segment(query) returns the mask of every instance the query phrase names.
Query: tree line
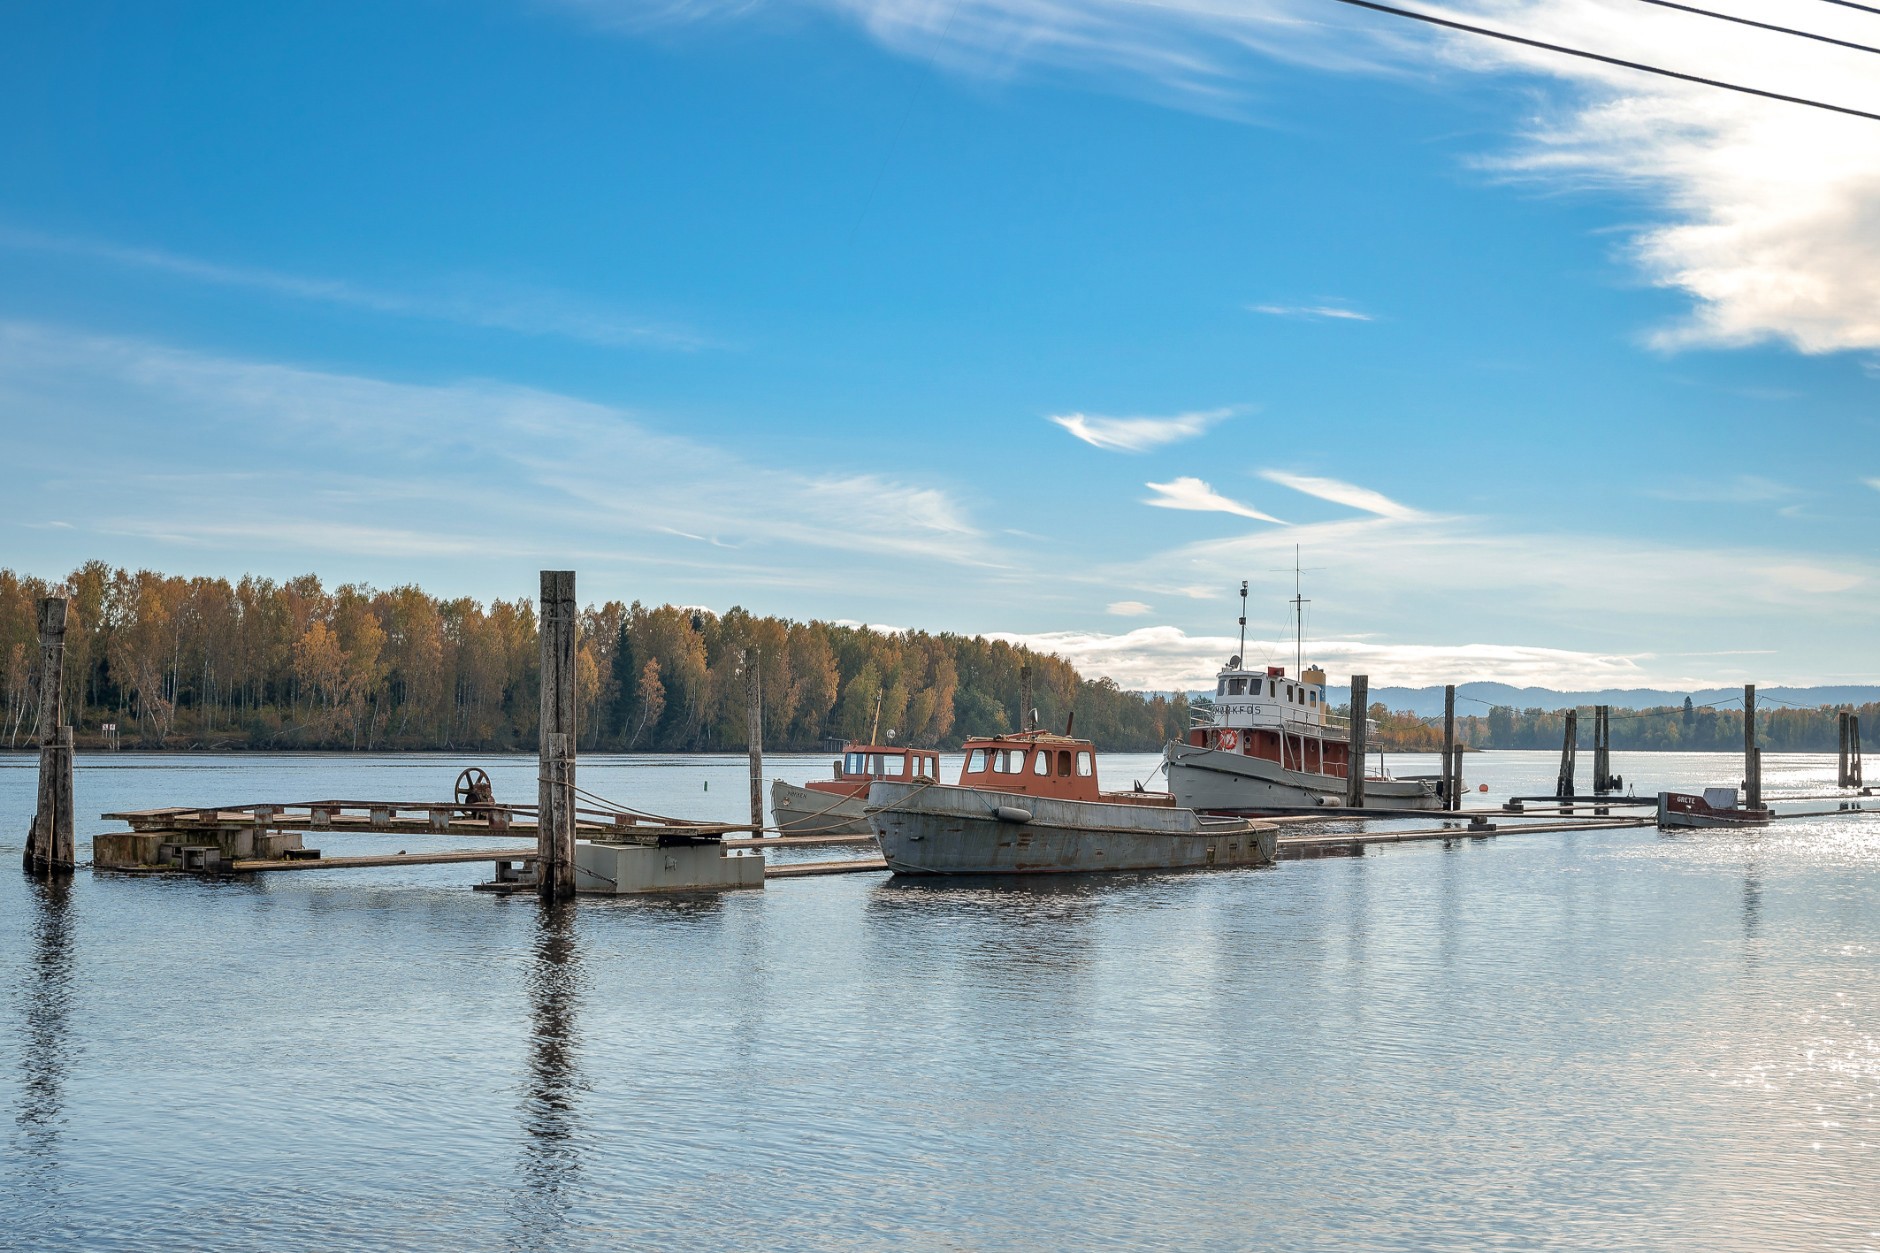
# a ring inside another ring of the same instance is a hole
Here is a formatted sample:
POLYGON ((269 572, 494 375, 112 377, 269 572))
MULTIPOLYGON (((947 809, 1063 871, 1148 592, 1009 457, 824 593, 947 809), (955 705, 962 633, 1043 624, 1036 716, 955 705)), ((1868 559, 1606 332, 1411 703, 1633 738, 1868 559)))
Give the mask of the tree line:
MULTIPOLYGON (((94 560, 57 582, 0 571, 0 743, 19 748, 35 742, 39 659, 35 601, 50 593, 69 597, 65 708, 80 745, 164 748, 508 750, 534 746, 539 709, 538 642, 533 601, 437 598, 412 585, 381 591, 357 583, 327 589, 314 574, 286 580, 185 577, 115 568, 94 560)), ((976 636, 903 632, 684 607, 611 601, 580 612, 577 663, 579 746, 583 751, 741 751, 747 744, 746 649, 758 650, 766 748, 816 751, 879 731, 901 743, 951 749, 967 736, 1011 729, 1018 724, 1022 667, 1031 670, 1032 701, 1044 725, 1061 729, 1074 711, 1076 732, 1108 750, 1150 751, 1185 732, 1191 719, 1186 698, 1129 692, 1107 679, 1086 680, 1063 659, 976 636)))
MULTIPOLYGON (((1682 705, 1610 710, 1611 746, 1616 751, 1741 751, 1743 744, 1743 709, 1699 706, 1687 698, 1682 705)), ((1566 710, 1495 708, 1482 715, 1457 716, 1458 741, 1477 749, 1561 749, 1564 737, 1566 710)), ((1837 707, 1803 708, 1760 703, 1756 719, 1758 744, 1767 751, 1834 752, 1838 746, 1837 707)), ((1370 717, 1377 723, 1379 746, 1396 751, 1439 751, 1442 744, 1442 721, 1373 704, 1370 717)), ((1880 749, 1880 704, 1870 703, 1854 708, 1869 743, 1880 749)), ((1591 749, 1594 719, 1592 705, 1577 708, 1577 740, 1580 748, 1591 749)))

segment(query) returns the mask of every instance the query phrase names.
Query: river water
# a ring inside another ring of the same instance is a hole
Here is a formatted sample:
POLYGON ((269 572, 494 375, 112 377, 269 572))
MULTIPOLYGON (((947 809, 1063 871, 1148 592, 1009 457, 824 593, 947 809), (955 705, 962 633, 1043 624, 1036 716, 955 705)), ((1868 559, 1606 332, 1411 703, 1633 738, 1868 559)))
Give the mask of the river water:
MULTIPOLYGON (((875 874, 774 881, 767 889, 693 899, 585 899, 556 909, 471 892, 483 865, 281 874, 228 883, 79 874, 62 890, 5 871, 0 902, 6 961, 0 1010, 0 1246, 39 1249, 1075 1248, 1880 1250, 1880 815, 1787 821, 1755 834, 1613 830, 1387 846, 1363 856, 1245 870, 977 886, 906 884, 875 874)), ((488 768, 499 799, 533 800, 532 758, 119 755, 79 759, 80 811, 273 801, 440 798, 463 764, 488 768)), ((743 760, 729 757, 583 758, 582 786, 642 809, 735 821, 747 805, 743 760)), ((1615 755, 1636 789, 1735 782, 1739 762, 1725 755, 1615 755)), ((1552 790, 1549 754, 1479 753, 1467 765, 1493 797, 1552 790)), ((0 757, 0 858, 15 866, 32 809, 33 760, 0 757)), ((1830 758, 1768 756, 1766 791, 1775 796, 1826 792, 1830 758)), ((329 852, 446 846, 443 837, 322 837, 329 852)), ((823 756, 772 758, 771 774, 800 782, 829 770, 823 756)), ((1107 785, 1148 777, 1155 758, 1106 756, 1107 785)))

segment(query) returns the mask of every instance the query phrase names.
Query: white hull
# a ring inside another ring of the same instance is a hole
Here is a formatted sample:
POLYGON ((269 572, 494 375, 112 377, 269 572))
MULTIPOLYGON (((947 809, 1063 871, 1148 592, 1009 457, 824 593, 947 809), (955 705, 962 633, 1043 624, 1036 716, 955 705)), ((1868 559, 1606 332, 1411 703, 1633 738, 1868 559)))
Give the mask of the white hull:
POLYGON ((865 816, 865 794, 850 797, 838 796, 774 779, 771 786, 771 799, 774 823, 783 836, 834 835, 866 835, 871 831, 865 816))
POLYGON ((1032 797, 962 787, 876 782, 870 790, 868 817, 890 871, 904 875, 993 875, 1172 870, 1216 866, 1261 866, 1276 860, 1277 832, 1272 826, 1231 819, 1208 819, 1180 807, 1032 797))
MULTIPOLYGON (((1165 750, 1169 787, 1178 805, 1206 813, 1251 814, 1314 806, 1335 807, 1344 805, 1346 781, 1340 777, 1288 769, 1273 761, 1240 753, 1171 742, 1165 750)), ((1364 809, 1437 810, 1443 807, 1434 782, 1414 779, 1366 779, 1364 791, 1364 809)))

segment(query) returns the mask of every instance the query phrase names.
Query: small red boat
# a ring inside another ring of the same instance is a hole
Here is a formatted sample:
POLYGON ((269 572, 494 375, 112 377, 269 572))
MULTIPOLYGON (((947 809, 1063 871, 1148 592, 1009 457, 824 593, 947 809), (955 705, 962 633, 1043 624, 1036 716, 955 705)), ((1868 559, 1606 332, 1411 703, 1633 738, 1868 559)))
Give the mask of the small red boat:
POLYGON ((1758 826, 1767 824, 1773 817, 1773 811, 1764 807, 1751 808, 1740 803, 1737 788, 1707 788, 1700 794, 1662 792, 1658 794, 1658 827, 1663 828, 1705 828, 1758 826))
POLYGON ((939 753, 934 750, 852 743, 845 746, 843 756, 834 763, 833 778, 814 780, 802 787, 779 779, 772 782, 771 799, 775 823, 781 835, 865 835, 871 831, 863 813, 870 785, 879 780, 915 782, 937 781, 939 774, 939 753))

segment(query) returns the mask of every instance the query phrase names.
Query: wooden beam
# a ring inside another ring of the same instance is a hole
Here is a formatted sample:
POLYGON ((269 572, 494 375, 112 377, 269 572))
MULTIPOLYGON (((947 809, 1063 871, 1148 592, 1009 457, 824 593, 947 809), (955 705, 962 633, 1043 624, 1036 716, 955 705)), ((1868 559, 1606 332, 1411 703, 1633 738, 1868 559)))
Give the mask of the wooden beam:
POLYGON ((1351 679, 1350 714, 1349 720, 1346 801, 1346 808, 1359 809, 1364 807, 1365 788, 1364 783, 1368 745, 1367 741, 1368 675, 1353 675, 1351 679))
POLYGON ((63 597, 40 598, 37 609, 41 649, 37 727, 40 749, 36 810, 23 850, 23 869, 38 877, 69 874, 75 869, 73 733, 63 720, 63 686, 68 600, 63 597))
POLYGON ((575 573, 571 571, 541 571, 538 613, 540 649, 540 719, 538 764, 538 887, 544 899, 564 899, 574 896, 576 712, 576 630, 575 573))
POLYGON ((760 650, 754 647, 745 650, 747 698, 747 725, 750 815, 752 836, 761 836, 765 824, 762 791, 762 730, 763 712, 760 650))

